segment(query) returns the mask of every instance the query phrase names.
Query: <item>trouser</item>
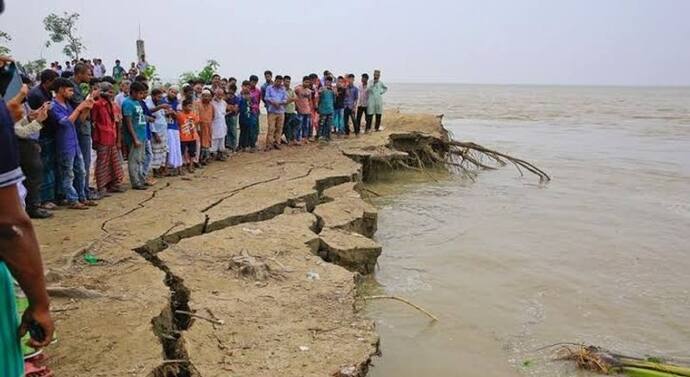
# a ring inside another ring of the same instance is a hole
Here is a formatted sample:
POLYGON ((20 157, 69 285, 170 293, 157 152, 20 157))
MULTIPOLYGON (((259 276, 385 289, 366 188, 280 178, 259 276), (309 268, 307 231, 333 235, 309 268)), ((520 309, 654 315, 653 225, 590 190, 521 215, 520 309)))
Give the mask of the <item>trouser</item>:
POLYGON ((137 146, 133 144, 129 146, 128 167, 129 176, 132 187, 140 187, 144 186, 145 182, 145 176, 144 172, 145 162, 145 153, 146 147, 144 143, 137 146))
POLYGON ((52 201, 56 201, 62 197, 61 185, 59 184, 57 152, 55 139, 50 136, 43 136, 40 138, 41 154, 41 158, 43 167, 41 191, 41 202, 52 201))
POLYGON ((282 133, 283 124, 285 119, 285 113, 268 113, 268 122, 266 138, 266 147, 279 143, 281 139, 282 133))
POLYGON ((331 132, 333 120, 333 114, 319 114, 319 136, 329 141, 331 137, 331 132))
MULTIPOLYGON (((355 133, 359 135, 361 128, 361 123, 362 117, 366 115, 367 107, 365 106, 360 106, 357 108, 357 112, 355 126, 355 133)), ((370 127, 370 123, 367 123, 365 130, 369 131, 370 127)), ((365 116, 365 120, 366 122, 366 118, 365 116)))
MULTIPOLYGON (((382 118, 382 114, 375 114, 375 129, 377 132, 380 128, 382 118)), ((369 131, 371 126, 372 119, 374 116, 374 114, 368 114, 367 112, 366 119, 366 130, 369 131)))
POLYGON ((237 115, 229 115, 229 114, 225 116, 225 120, 227 128, 227 134, 225 138, 225 145, 227 149, 233 150, 237 149, 238 145, 238 140, 237 119, 237 115))
POLYGON ((142 167, 143 171, 143 175, 144 177, 148 176, 149 171, 152 163, 153 155, 151 140, 146 140, 144 147, 144 158, 142 167))
POLYGON ((355 109, 349 108, 345 108, 344 113, 344 124, 345 132, 348 136, 349 135, 351 131, 350 126, 350 120, 352 120, 352 123, 356 134, 360 133, 359 132, 359 128, 356 123, 355 116, 355 109))
POLYGON ((60 182, 67 201, 71 203, 78 201, 82 201, 87 199, 84 185, 85 181, 85 172, 83 158, 80 150, 60 153, 58 157, 59 162, 60 182))
POLYGON ((299 126, 298 124, 297 113, 286 113, 283 126, 283 134, 285 135, 287 143, 295 140, 295 134, 296 130, 299 126))
POLYGON ((41 190, 43 171, 43 166, 41 158, 41 148, 37 140, 27 139, 18 139, 18 144, 20 163, 21 168, 26 178, 24 185, 27 190, 26 205, 27 211, 33 210, 40 206, 41 202, 41 190))
POLYGON ((260 131, 260 112, 254 114, 253 119, 251 123, 251 127, 249 128, 250 132, 249 134, 250 136, 250 142, 249 140, 250 147, 255 148, 257 144, 260 131))
POLYGON ((335 128, 336 132, 339 134, 344 134, 344 125, 343 121, 344 113, 344 109, 335 109, 335 111, 333 115, 333 121, 335 128))
POLYGON ((241 149, 248 148, 250 144, 249 139, 250 141, 250 123, 248 122, 241 122, 243 121, 239 122, 239 137, 238 148, 241 149))
POLYGON ((78 132, 78 141, 83 161, 83 165, 85 173, 84 176, 84 189, 87 195, 87 197, 91 197, 90 186, 90 175, 91 159, 92 141, 91 134, 81 133, 83 132, 78 132))
POLYGON ((212 143, 210 149, 211 153, 218 153, 216 152, 224 153, 226 150, 224 139, 226 138, 222 137, 220 138, 216 138, 212 139, 212 143))
POLYGON ((295 141, 300 141, 304 138, 308 138, 310 132, 311 124, 311 114, 297 114, 297 120, 294 132, 293 133, 295 141))

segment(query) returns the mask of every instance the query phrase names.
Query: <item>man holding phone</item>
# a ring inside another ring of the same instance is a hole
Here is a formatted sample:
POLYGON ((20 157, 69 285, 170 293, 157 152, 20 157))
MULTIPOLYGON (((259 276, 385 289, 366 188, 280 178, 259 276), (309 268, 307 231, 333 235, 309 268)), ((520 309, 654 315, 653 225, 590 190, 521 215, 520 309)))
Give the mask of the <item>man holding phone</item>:
MULTIPOLYGON (((32 337, 28 344, 36 349, 50 344, 53 336, 54 326, 50 315, 48 295, 45 286, 45 281, 39 247, 32 224, 22 206, 17 186, 23 179, 23 174, 19 167, 18 152, 13 126, 17 119, 13 119, 5 103, 4 99, 0 98, 0 209, 0 284, 0 376, 17 377, 24 376, 24 363, 19 339, 31 328, 32 337), (29 305, 23 314, 20 324, 17 315, 12 276, 16 279, 29 301, 29 305)), ((7 58, 0 56, 0 69, 12 62, 7 58)), ((5 94, 5 88, 0 88, 0 97, 5 94)))
MULTIPOLYGON (((84 189, 88 200, 99 200, 98 194, 90 189, 90 173, 91 161, 92 139, 92 126, 89 115, 87 114, 76 121, 78 139, 79 145, 83 159, 85 172, 84 183, 84 189)), ((74 94, 69 102, 72 108, 76 108, 86 99, 92 99, 93 96, 88 91, 81 88, 82 84, 88 86, 92 78, 91 68, 83 63, 79 63, 74 66, 74 76, 69 80, 72 82, 74 94)))

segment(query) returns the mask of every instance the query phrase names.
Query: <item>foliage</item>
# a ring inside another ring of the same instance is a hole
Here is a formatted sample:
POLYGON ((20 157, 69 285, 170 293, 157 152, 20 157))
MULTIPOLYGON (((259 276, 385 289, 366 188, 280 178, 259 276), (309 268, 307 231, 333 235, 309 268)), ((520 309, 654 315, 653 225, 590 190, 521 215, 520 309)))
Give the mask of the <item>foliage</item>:
POLYGON ((25 62, 27 63, 22 64, 22 68, 23 68, 26 74, 33 78, 37 77, 47 66, 46 60, 42 58, 36 60, 25 62))
POLYGON ((157 72, 157 69, 155 65, 149 64, 147 66, 141 74, 146 77, 149 82, 155 86, 160 82, 160 78, 157 72))
POLYGON ((11 51, 9 47, 2 45, 3 44, 12 40, 12 37, 6 32, 0 30, 0 44, 1 42, 0 46, 0 55, 9 55, 10 51, 11 51))
POLYGON ((64 12, 63 17, 51 12, 43 21, 45 30, 49 33, 49 39, 46 43, 46 48, 55 43, 66 43, 63 49, 65 55, 73 59, 79 59, 80 53, 86 50, 81 38, 76 33, 76 24, 80 16, 79 13, 70 13, 64 12))
POLYGON ((192 81, 201 80, 206 84, 210 83, 213 75, 217 73, 217 69, 221 66, 217 61, 213 59, 209 59, 204 67, 197 73, 193 71, 188 71, 181 74, 179 78, 180 84, 184 84, 192 81))

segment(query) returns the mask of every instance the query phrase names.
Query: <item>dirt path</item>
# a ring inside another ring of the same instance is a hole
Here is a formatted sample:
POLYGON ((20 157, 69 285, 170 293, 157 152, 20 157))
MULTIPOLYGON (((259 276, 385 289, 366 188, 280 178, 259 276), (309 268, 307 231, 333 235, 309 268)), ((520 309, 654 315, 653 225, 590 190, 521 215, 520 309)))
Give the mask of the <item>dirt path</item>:
POLYGON ((86 211, 61 211, 51 220, 35 222, 51 288, 59 341, 47 350, 51 367, 59 376, 357 376, 366 374, 370 358, 378 352, 378 338, 372 323, 357 314, 357 273, 371 273, 381 249, 371 238, 376 229, 376 210, 361 198, 357 182, 371 175, 374 167, 408 155, 390 148, 390 134, 422 133, 437 139, 446 137, 438 118, 428 115, 387 114, 384 118, 385 131, 355 138, 338 140, 328 145, 317 144, 267 153, 237 155, 227 162, 217 162, 192 176, 161 180, 153 191, 127 193, 101 201, 99 207, 86 211), (87 251, 99 257, 99 264, 91 266, 83 261, 82 254, 87 251))

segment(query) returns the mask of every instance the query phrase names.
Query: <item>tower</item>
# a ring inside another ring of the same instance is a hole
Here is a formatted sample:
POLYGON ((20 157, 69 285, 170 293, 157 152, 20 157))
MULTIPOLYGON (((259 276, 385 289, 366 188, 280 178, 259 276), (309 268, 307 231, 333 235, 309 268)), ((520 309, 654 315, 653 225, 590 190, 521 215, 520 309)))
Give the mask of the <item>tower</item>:
POLYGON ((139 31, 138 38, 136 42, 137 56, 137 60, 140 61, 145 55, 144 41, 142 40, 141 35, 141 28, 139 23, 139 31))

